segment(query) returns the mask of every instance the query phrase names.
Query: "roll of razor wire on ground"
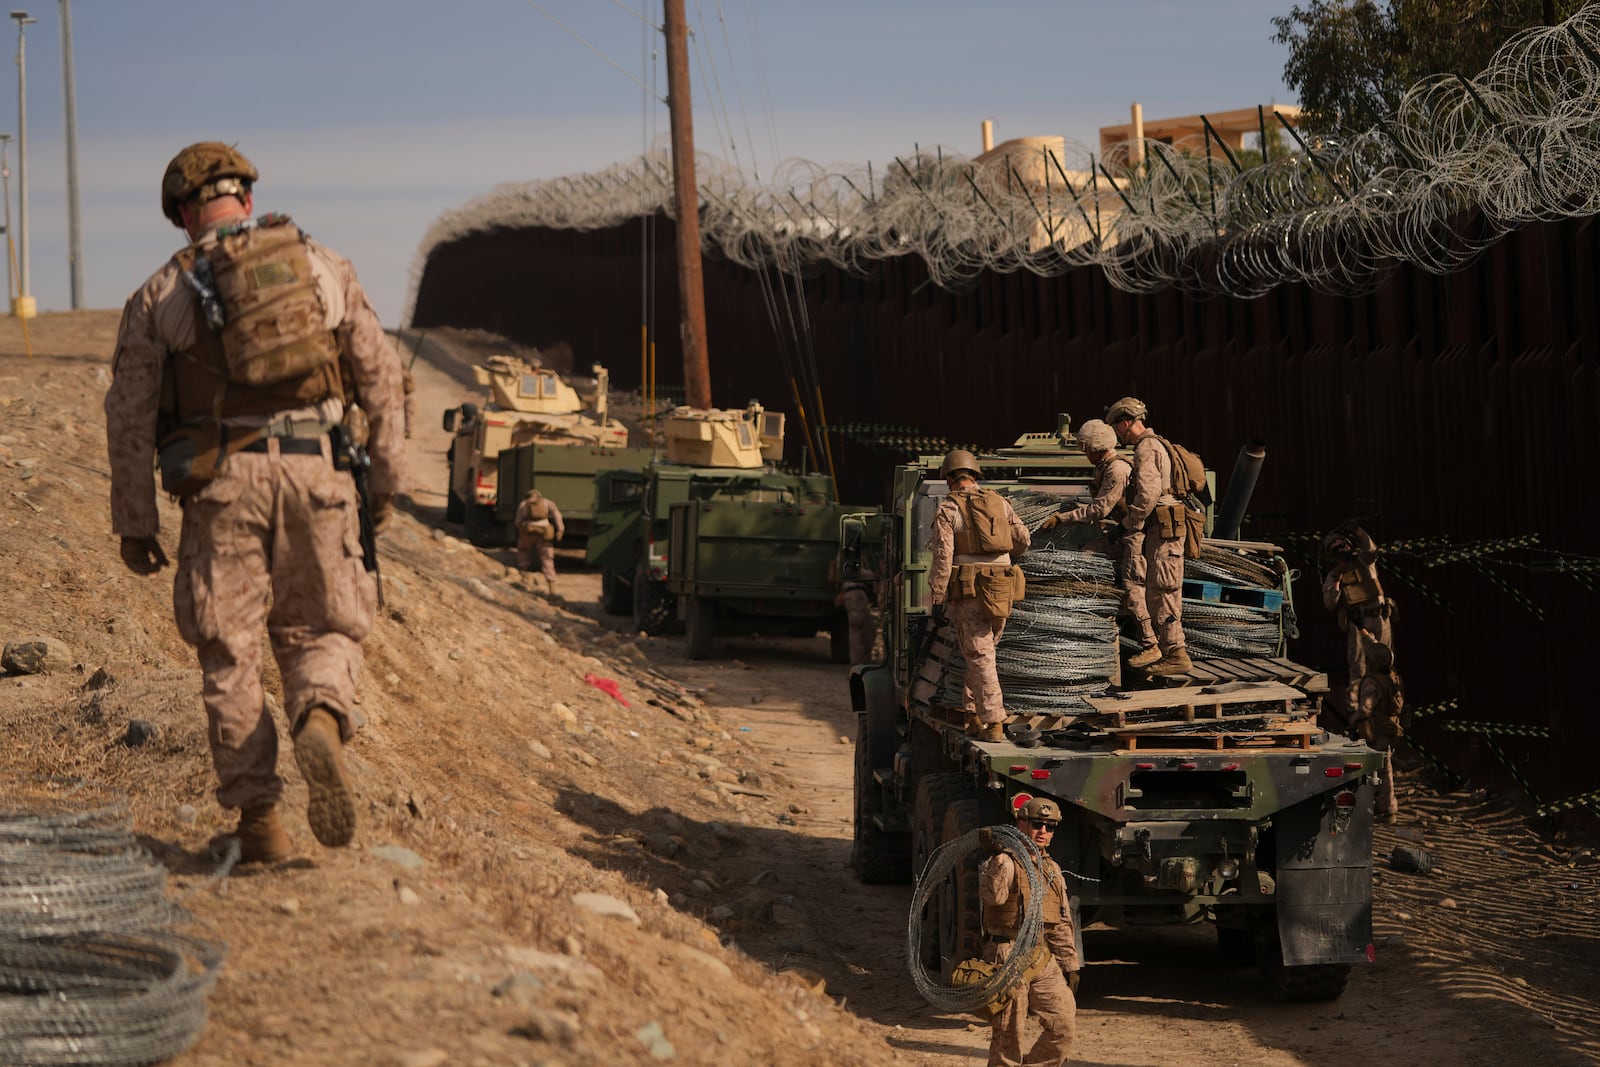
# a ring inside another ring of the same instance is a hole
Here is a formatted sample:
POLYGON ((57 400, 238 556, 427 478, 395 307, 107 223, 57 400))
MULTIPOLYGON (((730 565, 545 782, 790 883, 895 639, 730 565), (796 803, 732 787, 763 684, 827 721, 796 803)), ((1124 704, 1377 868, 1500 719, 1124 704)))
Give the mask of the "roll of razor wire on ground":
MULTIPOLYGON (((124 801, 100 802, 78 810, 54 794, 52 788, 34 789, 37 808, 8 800, 0 811, 0 1063, 20 1065, 150 1064, 170 1058, 197 1041, 206 1021, 205 998, 214 983, 226 949, 219 943, 170 929, 193 921, 188 913, 165 896, 166 870, 133 838, 124 801)), ((207 884, 224 875, 237 857, 236 844, 207 884)))
POLYGON ((1017 985, 1030 962, 1041 933, 1042 903, 1046 887, 1035 844, 1013 826, 999 825, 986 828, 1016 863, 1028 886, 1018 933, 1007 960, 983 982, 959 987, 944 986, 922 965, 922 912, 935 886, 941 886, 951 871, 982 847, 977 829, 940 845, 930 857, 916 885, 908 918, 907 945, 912 978, 920 994, 931 1004, 947 1012, 976 1012, 1017 985))

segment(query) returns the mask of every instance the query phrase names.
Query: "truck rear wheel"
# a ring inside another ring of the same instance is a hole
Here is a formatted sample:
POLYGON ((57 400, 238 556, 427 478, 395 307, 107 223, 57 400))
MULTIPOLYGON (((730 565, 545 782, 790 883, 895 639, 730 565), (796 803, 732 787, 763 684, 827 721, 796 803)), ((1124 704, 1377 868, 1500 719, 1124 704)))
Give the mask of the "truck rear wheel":
POLYGON ((1345 990, 1351 970, 1351 964, 1322 964, 1290 966, 1283 963, 1281 946, 1274 926, 1269 933, 1259 930, 1255 946, 1259 973, 1277 1000, 1288 1002, 1315 1002, 1337 1000, 1345 990))
MULTIPOLYGON (((952 970, 962 961, 979 956, 982 949, 978 867, 983 857, 981 850, 975 850, 948 873, 940 901, 939 933, 942 959, 942 979, 948 984, 952 970)), ((946 808, 940 840, 941 844, 955 840, 981 826, 980 803, 976 798, 955 800, 946 808)))
POLYGON ((632 607, 632 591, 630 583, 620 577, 612 566, 603 566, 601 574, 601 609, 608 614, 620 616, 629 614, 632 607))
MULTIPOLYGON (((965 780, 957 773, 942 772, 921 776, 916 788, 912 814, 912 869, 914 882, 920 884, 929 858, 940 844, 946 809, 952 801, 960 798, 965 789, 965 780)), ((939 919, 943 887, 938 885, 930 891, 919 920, 922 930, 921 945, 923 965, 931 972, 941 968, 942 948, 939 933, 939 919)))
POLYGON ((874 821, 876 783, 873 779, 872 739, 868 713, 860 713, 858 719, 854 767, 854 797, 855 805, 854 838, 850 864, 863 884, 892 884, 906 881, 909 863, 904 847, 891 844, 890 837, 874 821))
POLYGON ((632 591, 633 616, 636 629, 653 636, 666 632, 673 620, 675 605, 673 595, 666 590, 664 582, 652 580, 642 563, 636 567, 632 591))
POLYGON ((705 660, 711 656, 715 625, 716 611, 714 603, 698 596, 693 596, 688 599, 686 606, 686 630, 687 652, 690 659, 697 660, 705 660))
POLYGON ((493 507, 485 505, 467 504, 465 510, 463 534, 470 543, 477 546, 489 546, 500 543, 502 532, 501 525, 496 519, 493 507))

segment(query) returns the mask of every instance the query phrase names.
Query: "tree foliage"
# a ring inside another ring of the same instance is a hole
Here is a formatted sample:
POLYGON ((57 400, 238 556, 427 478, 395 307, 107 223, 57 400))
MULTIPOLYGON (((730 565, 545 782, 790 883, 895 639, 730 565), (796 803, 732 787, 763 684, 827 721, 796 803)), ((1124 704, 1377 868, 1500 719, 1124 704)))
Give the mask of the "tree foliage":
POLYGON ((1407 88, 1433 74, 1456 73, 1470 77, 1481 71, 1501 44, 1521 30, 1544 23, 1548 8, 1557 20, 1571 16, 1586 0, 1310 0, 1295 4, 1287 15, 1273 18, 1274 41, 1290 49, 1284 70, 1285 82, 1298 93, 1308 127, 1321 130, 1367 128, 1393 109, 1407 88))

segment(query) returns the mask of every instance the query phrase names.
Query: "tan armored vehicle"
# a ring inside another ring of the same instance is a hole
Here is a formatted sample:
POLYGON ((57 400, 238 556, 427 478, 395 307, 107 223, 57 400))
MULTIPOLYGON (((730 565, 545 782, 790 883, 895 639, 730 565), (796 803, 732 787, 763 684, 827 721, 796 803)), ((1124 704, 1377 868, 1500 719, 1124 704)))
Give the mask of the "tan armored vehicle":
MULTIPOLYGON (((587 396, 541 363, 497 354, 474 368, 476 382, 491 391, 485 407, 469 403, 445 411, 442 427, 456 435, 447 453, 450 470, 446 520, 463 522, 469 540, 486 544, 504 533, 505 520, 497 516, 500 452, 511 448, 532 444, 608 449, 628 447, 628 429, 608 417, 608 371, 598 364, 593 365, 594 387, 587 396)), ((516 500, 503 502, 514 507, 516 500)))

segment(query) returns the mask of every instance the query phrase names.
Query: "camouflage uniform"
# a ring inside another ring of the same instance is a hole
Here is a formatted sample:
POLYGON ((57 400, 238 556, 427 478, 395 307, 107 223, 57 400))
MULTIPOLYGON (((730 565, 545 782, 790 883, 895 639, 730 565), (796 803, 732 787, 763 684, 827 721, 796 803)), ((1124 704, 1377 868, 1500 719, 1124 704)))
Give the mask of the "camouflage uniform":
MULTIPOLYGON (((1018 986, 1004 1008, 991 1018, 992 1031, 988 1067, 1013 1067, 1018 1064, 1057 1067, 1068 1059, 1075 1032, 1076 999, 1063 973, 1080 969, 1076 941, 1064 876, 1058 864, 1046 854, 1042 858, 1048 897, 1042 908, 1042 941, 1052 956, 1026 987, 1018 986), (1023 1023, 1030 1011, 1039 1018, 1044 1031, 1025 1056, 1020 1052, 1023 1023)), ((988 857, 980 866, 979 894, 983 906, 984 960, 1000 965, 1009 957, 1023 913, 1023 891, 1027 883, 1010 854, 1002 852, 988 857)))
POLYGON ((523 570, 532 571, 536 562, 552 594, 555 590, 556 572, 554 560, 554 543, 564 537, 564 522, 560 510, 554 502, 540 495, 529 495, 519 505, 512 522, 517 532, 518 563, 523 570), (541 517, 548 521, 553 528, 553 537, 546 538, 524 528, 541 517), (544 515, 539 516, 534 513, 541 510, 541 504, 544 515))
POLYGON ((402 383, 404 398, 404 436, 408 439, 412 437, 415 420, 415 383, 410 367, 402 364, 402 383))
MULTIPOLYGON (((174 608, 180 635, 196 648, 204 676, 203 692, 220 805, 247 809, 278 803, 284 785, 277 772, 277 733, 264 705, 260 634, 264 622, 282 678, 286 716, 296 729, 315 705, 328 709, 345 741, 354 733, 349 716, 361 663, 360 643, 373 624, 376 588, 363 563, 356 491, 351 475, 334 470, 327 430, 344 416, 343 399, 331 396, 309 407, 224 420, 236 429, 272 425, 292 433, 266 437, 262 450, 230 452, 220 476, 181 501, 183 516, 174 589, 174 608), (318 452, 297 451, 307 440, 321 443, 318 452)), ((153 457, 156 448, 164 366, 194 348, 206 327, 196 296, 169 261, 128 299, 120 325, 110 388, 105 398, 114 532, 125 538, 154 538, 159 530, 153 457)), ((323 297, 326 316, 370 424, 370 490, 376 498, 401 489, 405 472, 402 419, 401 365, 348 260, 308 240, 312 270, 323 297)), ((202 249, 217 239, 214 228, 198 240, 202 249)))
POLYGON ((1127 497, 1127 568, 1123 578, 1131 600, 1136 599, 1141 588, 1149 626, 1163 656, 1187 650, 1181 623, 1184 538, 1162 539, 1155 513, 1156 507, 1181 504, 1171 493, 1172 473, 1170 456, 1152 429, 1147 428, 1135 443, 1131 493, 1127 497))
POLYGON ((872 583, 863 574, 863 580, 851 580, 843 583, 839 601, 845 609, 848 625, 851 662, 857 664, 872 662, 877 629, 872 600, 872 583))
POLYGON ((1358 525, 1348 536, 1355 557, 1336 560, 1323 579, 1322 592, 1325 609, 1335 612, 1339 627, 1347 634, 1347 677, 1346 703, 1351 723, 1373 747, 1386 755, 1375 808, 1380 817, 1397 813, 1391 751, 1399 735, 1399 715, 1404 702, 1399 680, 1393 669, 1393 602, 1383 591, 1376 566, 1377 546, 1368 533, 1358 525))
MULTIPOLYGON (((1099 523, 1124 520, 1127 512, 1126 496, 1133 469, 1129 461, 1117 453, 1108 451, 1105 458, 1098 463, 1092 480, 1090 501, 1062 512, 1059 517, 1059 523, 1099 523)), ((1124 610, 1139 629, 1141 647, 1155 647, 1156 639, 1145 600, 1145 566, 1142 531, 1128 531, 1121 539, 1116 551, 1119 558, 1119 584, 1123 592, 1124 610)), ((1090 544, 1095 550, 1111 551, 1109 542, 1102 538, 1090 544)))
MULTIPOLYGON (((965 526, 954 493, 942 500, 934 518, 932 542, 933 558, 928 580, 934 606, 945 604, 965 661, 965 705, 968 716, 974 715, 984 724, 1004 723, 1006 714, 996 669, 995 646, 1005 628, 1005 619, 986 615, 979 597, 949 598, 954 567, 965 564, 1008 568, 1012 563, 1011 553, 968 555, 955 553, 955 537, 965 526)), ((1017 517, 1009 502, 1004 503, 1013 542, 1012 552, 1020 556, 1030 545, 1030 533, 1017 517)))

